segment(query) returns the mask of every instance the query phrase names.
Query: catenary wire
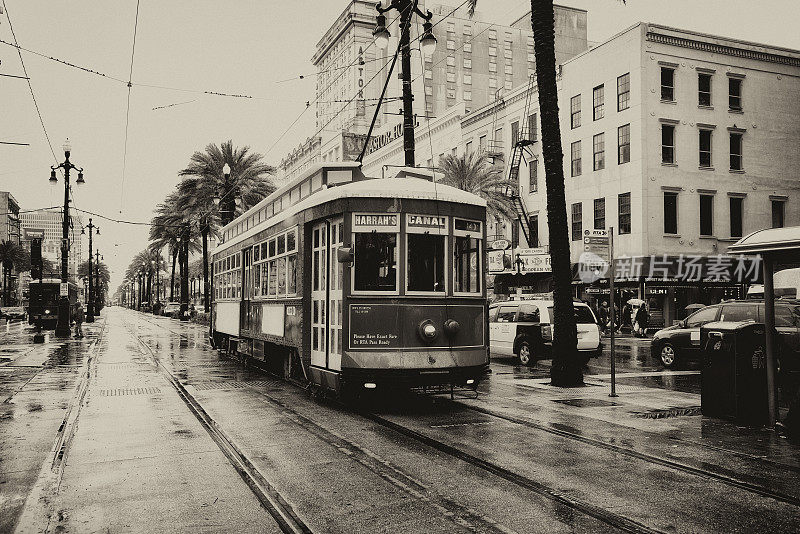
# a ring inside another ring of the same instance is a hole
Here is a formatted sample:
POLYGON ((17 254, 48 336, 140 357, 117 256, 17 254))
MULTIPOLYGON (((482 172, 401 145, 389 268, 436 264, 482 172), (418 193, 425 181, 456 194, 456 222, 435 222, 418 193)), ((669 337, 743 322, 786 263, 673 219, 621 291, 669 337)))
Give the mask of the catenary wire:
POLYGON ((129 129, 130 107, 130 103, 132 83, 131 84, 135 55, 136 39, 138 27, 138 20, 140 0, 137 0, 131 55, 129 76, 127 84, 127 95, 125 128, 123 154, 123 164, 120 188, 120 207, 119 212, 122 213, 124 202, 124 189, 126 173, 127 155, 129 129))

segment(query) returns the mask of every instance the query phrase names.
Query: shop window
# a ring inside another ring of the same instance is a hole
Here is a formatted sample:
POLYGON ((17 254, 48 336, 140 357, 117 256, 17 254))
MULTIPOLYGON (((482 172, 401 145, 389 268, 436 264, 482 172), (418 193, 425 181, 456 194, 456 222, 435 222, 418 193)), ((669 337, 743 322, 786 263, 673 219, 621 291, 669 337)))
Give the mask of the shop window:
POLYGON ((397 291, 397 233, 379 233, 355 233, 354 260, 354 291, 397 291))
POLYGON ((481 242, 478 238, 455 236, 454 241, 454 292, 461 293, 478 293, 481 291, 480 280, 481 242))
POLYGON ((415 292, 445 292, 445 248, 446 236, 442 235, 422 234, 407 234, 407 249, 414 252, 407 256, 407 290, 415 292))
POLYGON ((700 205, 700 236, 713 236, 713 195, 702 194, 699 195, 700 205))
POLYGON ((677 207, 677 198, 678 194, 675 192, 664 192, 664 234, 678 234, 678 226, 677 222, 678 218, 677 207))

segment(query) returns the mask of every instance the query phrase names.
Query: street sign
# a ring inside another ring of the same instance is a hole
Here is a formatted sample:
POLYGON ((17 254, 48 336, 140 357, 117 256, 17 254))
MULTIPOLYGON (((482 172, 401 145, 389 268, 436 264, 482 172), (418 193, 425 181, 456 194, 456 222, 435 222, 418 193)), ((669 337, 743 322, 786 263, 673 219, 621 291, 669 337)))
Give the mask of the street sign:
POLYGON ((69 291, 68 282, 61 282, 60 287, 60 296, 64 297, 68 297, 69 295, 69 291))
POLYGON ((610 260, 610 253, 609 236, 607 230, 590 230, 588 229, 584 231, 584 251, 595 254, 607 262, 610 260))

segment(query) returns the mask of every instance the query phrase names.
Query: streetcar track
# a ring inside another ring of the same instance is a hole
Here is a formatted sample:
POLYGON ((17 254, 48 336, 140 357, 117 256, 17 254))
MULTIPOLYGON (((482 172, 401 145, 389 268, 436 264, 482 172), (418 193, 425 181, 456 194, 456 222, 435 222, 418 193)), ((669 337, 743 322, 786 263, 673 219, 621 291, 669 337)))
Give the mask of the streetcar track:
MULTIPOLYGON (((770 490, 762 486, 737 479, 733 477, 681 463, 598 440, 571 432, 551 427, 509 415, 500 413, 490 409, 468 405, 460 402, 447 399, 439 399, 448 403, 523 426, 543 431, 562 437, 601 448, 650 463, 659 465, 700 477, 713 480, 747 491, 785 503, 800 506, 800 498, 781 492, 770 490)), ((763 460, 756 456, 751 459, 763 460)))
MULTIPOLYGON (((438 450, 493 473, 516 484, 581 511, 616 527, 631 532, 656 532, 645 525, 593 505, 572 499, 540 483, 495 464, 483 460, 450 445, 372 413, 358 412, 365 418, 421 442, 438 450)), ((782 492, 776 491, 726 475, 640 452, 567 431, 550 427, 484 408, 472 406, 447 399, 438 399, 457 406, 498 418, 512 423, 547 432, 555 435, 628 456, 651 464, 655 464, 695 476, 716 481, 758 495, 800 507, 800 498, 782 492)), ((758 462, 770 463, 793 470, 797 468, 741 452, 739 456, 758 462)), ((177 333, 163 325, 147 321, 175 334, 177 333)), ((685 441, 696 446, 704 447, 706 445, 685 441)), ((269 398, 264 392, 258 392, 269 398)))
POLYGON ((141 346, 147 350, 156 363, 159 370, 173 387, 192 413, 206 430, 216 444, 264 507, 276 521, 282 532, 296 534, 313 534, 312 530, 299 518, 292 508, 274 488, 269 483, 255 466, 221 429, 210 415, 205 411, 201 405, 169 371, 160 361, 148 344, 144 342, 136 331, 129 329, 129 331, 141 346))

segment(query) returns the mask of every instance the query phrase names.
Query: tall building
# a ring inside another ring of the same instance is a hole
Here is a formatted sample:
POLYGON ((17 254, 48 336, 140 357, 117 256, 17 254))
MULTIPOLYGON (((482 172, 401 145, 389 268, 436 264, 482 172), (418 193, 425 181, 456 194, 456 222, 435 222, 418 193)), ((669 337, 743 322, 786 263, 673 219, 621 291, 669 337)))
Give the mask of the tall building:
POLYGON ((0 241, 11 241, 20 245, 20 221, 19 217, 20 207, 18 203, 11 193, 0 191, 0 241))
MULTIPOLYGON (((62 225, 62 212, 46 211, 36 211, 38 212, 22 213, 21 218, 23 232, 22 239, 26 246, 30 247, 30 240, 26 235, 26 231, 35 230, 43 231, 44 237, 42 244, 42 255, 55 264, 56 268, 60 273, 61 257, 62 225)), ((88 260, 88 251, 84 246, 85 237, 81 234, 81 230, 84 225, 82 217, 76 213, 71 214, 70 245, 68 260, 68 270, 70 277, 76 277, 79 264, 88 260)))
MULTIPOLYGON (((423 58, 414 41, 422 31, 422 23, 415 14, 412 19, 411 36, 412 42, 411 73, 415 115, 420 126, 445 115, 447 111, 463 102, 467 114, 501 97, 503 93, 528 82, 535 71, 533 37, 528 16, 503 25, 486 22, 479 12, 470 19, 463 4, 460 8, 421 1, 419 10, 432 12, 433 33, 439 43, 432 55, 423 58)), ((391 36, 387 50, 380 50, 372 43, 377 14, 374 1, 352 0, 319 41, 312 62, 318 69, 316 93, 316 128, 319 134, 309 139, 286 156, 278 167, 289 180, 315 162, 356 160, 364 145, 377 103, 388 76, 388 66, 397 47, 400 33, 398 12, 394 10, 387 12, 387 27, 391 36)), ((372 152, 387 142, 402 136, 402 93, 401 66, 398 60, 388 86, 367 151, 372 152)), ((586 11, 556 5, 556 57, 562 63, 587 49, 586 11)))
MULTIPOLYGON (((689 257, 719 258, 731 243, 758 229, 800 224, 796 171, 800 163, 800 105, 800 51, 644 23, 639 23, 559 65, 558 91, 568 219, 573 264, 584 251, 584 232, 614 228, 616 256, 626 256, 641 269, 620 285, 629 297, 648 299, 655 324, 671 324, 686 304, 737 296, 740 288, 727 279, 703 280, 688 284, 653 275, 654 257, 674 265, 689 257)), ((514 142, 532 124, 531 146, 518 163, 518 187, 533 230, 527 244, 518 231, 499 236, 533 247, 548 243, 545 176, 538 129, 538 99, 535 86, 522 85, 483 107, 444 117, 415 132, 418 152, 431 154, 433 166, 444 153, 486 152, 508 176, 514 142)), ((396 139, 364 159, 364 173, 376 175, 387 165, 403 164, 402 139, 396 139)), ((509 278, 508 283, 545 290, 533 274, 509 278)), ((575 280, 576 296, 585 298, 599 289, 575 280)))

